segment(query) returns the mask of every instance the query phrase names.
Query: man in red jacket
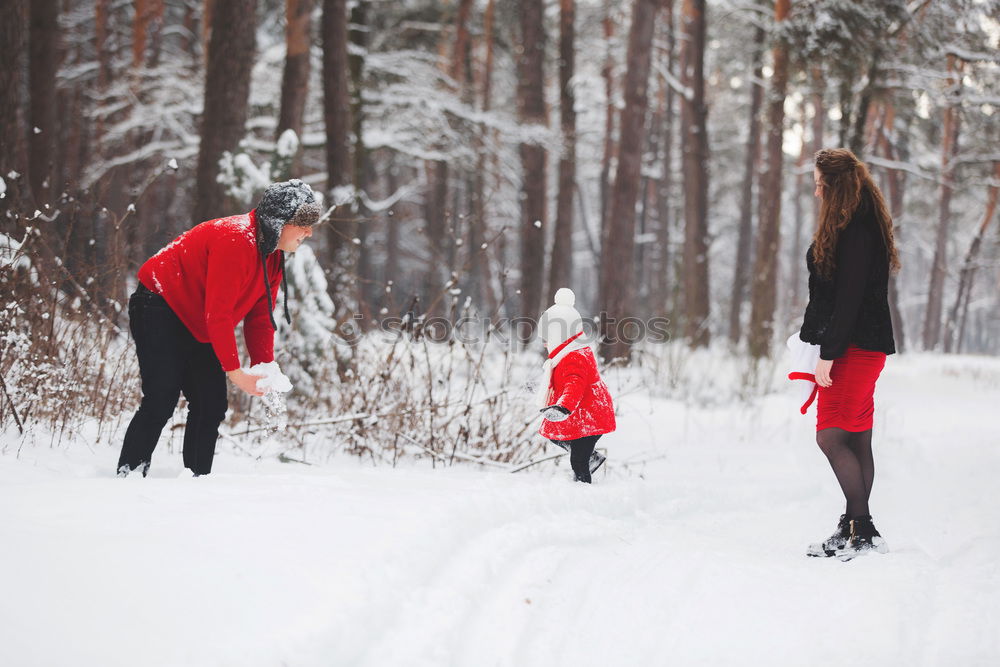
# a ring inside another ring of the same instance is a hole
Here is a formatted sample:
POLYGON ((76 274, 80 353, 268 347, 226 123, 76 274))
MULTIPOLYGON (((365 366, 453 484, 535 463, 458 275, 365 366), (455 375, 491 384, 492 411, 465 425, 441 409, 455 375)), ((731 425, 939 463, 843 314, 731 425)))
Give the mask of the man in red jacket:
MULTIPOLYGON (((284 277, 284 253, 293 252, 312 234, 312 226, 319 220, 320 208, 310 187, 298 179, 269 185, 256 209, 248 213, 204 222, 185 232, 148 260, 138 271, 139 284, 129 301, 130 326, 136 345, 143 391, 141 403, 126 432, 117 470, 120 477, 138 469, 146 477, 159 435, 175 409, 182 391, 190 405, 183 443, 183 464, 197 476, 211 472, 219 426, 228 408, 226 379, 253 397, 262 395, 255 385, 260 378, 242 371, 234 330, 242 320, 251 365, 273 361, 275 323, 272 312, 278 289, 284 277)), ((286 284, 285 293, 285 316, 288 321, 286 284)))

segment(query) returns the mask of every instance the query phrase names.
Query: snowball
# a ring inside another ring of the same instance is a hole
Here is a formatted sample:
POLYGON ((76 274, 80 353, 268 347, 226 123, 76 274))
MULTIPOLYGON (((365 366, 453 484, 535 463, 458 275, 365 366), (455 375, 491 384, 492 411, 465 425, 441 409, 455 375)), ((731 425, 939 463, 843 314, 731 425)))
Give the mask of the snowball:
POLYGON ((0 196, 4 195, 6 191, 6 183, 4 179, 0 177, 0 196))
POLYGON ((177 170, 179 168, 177 160, 175 158, 171 158, 168 163, 167 167, 173 170, 177 170))
POLYGON ((288 377, 282 373, 277 362, 268 362, 254 365, 245 371, 250 374, 264 376, 257 383, 257 389, 266 393, 273 392, 287 392, 292 389, 292 385, 288 377))
POLYGON ((570 288, 561 288, 555 293, 554 302, 557 305, 573 307, 575 304, 575 294, 570 288))

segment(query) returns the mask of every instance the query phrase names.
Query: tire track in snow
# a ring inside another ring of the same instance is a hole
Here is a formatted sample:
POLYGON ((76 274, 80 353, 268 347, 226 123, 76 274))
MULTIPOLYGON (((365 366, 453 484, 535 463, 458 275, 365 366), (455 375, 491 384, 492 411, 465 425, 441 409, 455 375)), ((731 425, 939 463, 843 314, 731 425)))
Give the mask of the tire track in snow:
MULTIPOLYGON (((465 534, 458 533, 460 548, 443 559, 431 573, 403 599, 396 614, 359 664, 455 665, 470 664, 494 665, 519 664, 510 661, 529 626, 540 596, 551 589, 546 582, 557 578, 557 572, 573 554, 587 553, 595 545, 617 540, 623 529, 619 517, 606 517, 607 510, 636 514, 628 497, 600 508, 597 489, 574 489, 565 487, 532 487, 526 495, 508 499, 498 508, 496 496, 474 502, 470 512, 480 518, 492 515, 493 520, 465 534), (587 507, 569 505, 561 510, 560 503, 582 503, 587 507), (503 662, 494 662, 490 656, 506 656, 503 662)), ((568 595, 566 586, 555 588, 560 595, 568 595)))

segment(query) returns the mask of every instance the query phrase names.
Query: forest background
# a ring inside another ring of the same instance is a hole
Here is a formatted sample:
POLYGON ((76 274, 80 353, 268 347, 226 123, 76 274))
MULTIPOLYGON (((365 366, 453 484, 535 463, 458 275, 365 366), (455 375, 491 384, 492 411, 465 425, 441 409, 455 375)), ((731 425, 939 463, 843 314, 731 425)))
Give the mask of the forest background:
MULTIPOLYGON (((995 222, 1000 174, 1000 3, 995 0, 776 0, 548 0, 8 0, 0 11, 0 379, 0 425, 71 435, 84 418, 96 420, 98 441, 114 434, 140 396, 125 308, 139 264, 168 241, 200 221, 251 210, 267 183, 297 176, 312 185, 325 201, 325 223, 289 264, 294 325, 279 331, 279 359, 299 390, 288 407, 293 436, 337 428, 347 450, 376 458, 409 450, 436 460, 517 461, 533 454, 517 384, 538 359, 510 341, 530 341, 533 323, 559 286, 573 286, 607 364, 644 368, 670 391, 692 392, 685 360, 717 353, 739 360, 749 393, 774 365, 781 341, 796 329, 807 298, 804 256, 816 221, 811 155, 821 147, 847 146, 869 165, 891 206, 903 268, 892 280, 890 298, 898 349, 996 355, 1000 350, 1000 235, 995 222), (652 320, 669 323, 669 346, 647 339, 652 320), (456 342, 457 322, 470 323, 482 336, 456 342)), ((234 424, 253 413, 253 402, 234 394, 234 424)))

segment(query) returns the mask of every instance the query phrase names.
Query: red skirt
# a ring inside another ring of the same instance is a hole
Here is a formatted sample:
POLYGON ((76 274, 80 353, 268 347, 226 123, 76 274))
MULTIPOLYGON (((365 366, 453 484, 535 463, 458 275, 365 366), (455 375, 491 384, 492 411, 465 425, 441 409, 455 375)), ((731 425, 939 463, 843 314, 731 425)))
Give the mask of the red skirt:
POLYGON ((832 386, 825 388, 819 387, 817 402, 817 431, 829 428, 838 428, 851 432, 860 432, 872 429, 874 407, 873 396, 876 382, 885 364, 886 353, 865 350, 851 345, 842 356, 834 361, 831 371, 832 386))

